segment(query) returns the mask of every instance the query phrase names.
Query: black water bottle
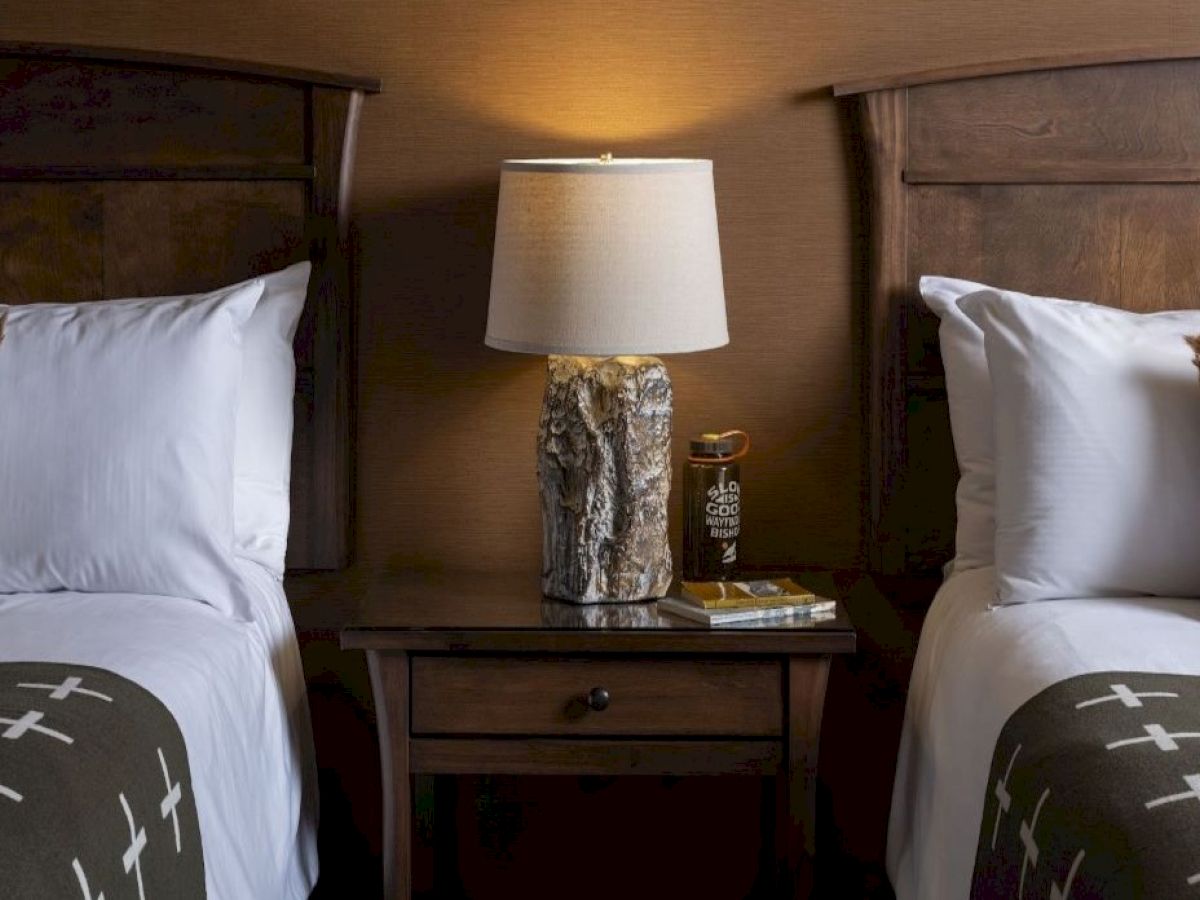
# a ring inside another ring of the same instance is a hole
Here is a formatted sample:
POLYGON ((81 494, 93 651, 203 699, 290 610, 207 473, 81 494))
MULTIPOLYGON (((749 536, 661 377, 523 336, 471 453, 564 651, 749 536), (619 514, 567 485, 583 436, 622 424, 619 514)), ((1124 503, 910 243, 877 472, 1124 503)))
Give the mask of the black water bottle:
POLYGON ((708 432, 690 441, 690 452, 684 472, 684 519, 683 576, 686 581, 733 580, 737 569, 737 550, 741 521, 741 487, 739 459, 749 450, 749 437, 742 430, 717 434, 708 432))

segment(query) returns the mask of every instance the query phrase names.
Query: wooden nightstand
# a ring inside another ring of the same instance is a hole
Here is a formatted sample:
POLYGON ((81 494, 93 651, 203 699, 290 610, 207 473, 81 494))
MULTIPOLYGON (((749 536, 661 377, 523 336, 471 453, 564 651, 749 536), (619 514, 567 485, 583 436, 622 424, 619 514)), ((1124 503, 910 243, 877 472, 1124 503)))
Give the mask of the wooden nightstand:
POLYGON ((812 881, 817 753, 830 656, 855 651, 856 633, 840 603, 837 617, 816 623, 712 629, 658 612, 654 603, 581 607, 541 598, 537 577, 443 573, 384 578, 368 591, 356 621, 342 632, 342 648, 367 650, 378 717, 384 789, 384 879, 387 898, 409 898, 411 891, 412 802, 409 774, 686 775, 719 774, 773 775, 776 779, 775 875, 781 896, 807 896, 812 881))

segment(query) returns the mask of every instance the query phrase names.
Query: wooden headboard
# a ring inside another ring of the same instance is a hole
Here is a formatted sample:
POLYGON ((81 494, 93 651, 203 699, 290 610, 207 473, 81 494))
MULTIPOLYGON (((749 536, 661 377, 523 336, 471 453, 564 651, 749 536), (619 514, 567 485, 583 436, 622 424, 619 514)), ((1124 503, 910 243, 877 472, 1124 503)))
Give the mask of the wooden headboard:
POLYGON ((359 109, 363 95, 380 89, 372 79, 166 54, 67 46, 0 43, 0 302, 83 301, 198 292, 230 284, 310 257, 314 267, 307 304, 295 345, 298 367, 288 563, 290 569, 335 569, 347 564, 351 550, 353 317, 348 249, 348 197, 359 109))
POLYGON ((1200 307, 1200 51, 1196 48, 990 64, 838 86, 835 95, 857 97, 858 145, 866 191, 868 295, 865 312, 868 556, 872 566, 887 573, 938 567, 952 555, 956 475, 935 317, 920 302, 916 284, 923 273, 957 276, 1030 293, 1081 299, 1131 309, 1200 307))

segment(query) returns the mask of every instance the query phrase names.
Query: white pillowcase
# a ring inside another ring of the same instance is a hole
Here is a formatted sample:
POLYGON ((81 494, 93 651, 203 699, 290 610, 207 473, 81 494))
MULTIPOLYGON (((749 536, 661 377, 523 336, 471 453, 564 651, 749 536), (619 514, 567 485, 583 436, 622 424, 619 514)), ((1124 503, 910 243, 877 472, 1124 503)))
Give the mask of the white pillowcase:
POLYGON ((233 552, 233 469, 236 416, 242 367, 242 330, 264 290, 262 280, 195 298, 1 307, 5 329, 0 358, 0 592, 84 591, 142 593, 202 600, 236 618, 252 619, 248 596, 237 573, 233 552))
POLYGON ((296 370, 292 343, 305 302, 311 266, 308 260, 262 277, 263 295, 244 330, 243 351, 244 360, 237 417, 235 459, 234 509, 235 552, 241 557, 256 561, 281 578, 284 571, 290 512, 290 475, 293 429, 293 403, 296 370))
MULTIPOLYGON (((234 290, 262 280, 263 293, 243 331, 243 363, 238 405, 235 444, 234 519, 235 553, 241 557, 259 563, 281 579, 284 573, 290 513, 290 480, 295 380, 296 371, 293 342, 306 299, 311 263, 306 260, 278 271, 219 290, 234 290)), ((206 294, 110 301, 109 303, 138 303, 151 299, 163 302, 200 298, 206 294)))
POLYGON ((976 282, 933 276, 920 278, 919 288, 925 303, 940 319, 939 340, 945 372, 953 441, 960 474, 956 495, 957 516, 955 550, 951 571, 956 572, 993 565, 995 482, 991 385, 985 352, 983 331, 958 307, 959 298, 990 288, 976 282))
POLYGON ((1014 292, 987 290, 961 298, 960 309, 983 330, 992 390, 996 472, 995 551, 998 603, 1007 604, 1068 597, 1140 595, 1200 596, 1200 478, 1196 477, 1200 454, 1200 387, 1184 335, 1200 332, 1200 311, 1137 314, 1085 303, 1033 297, 1014 292))

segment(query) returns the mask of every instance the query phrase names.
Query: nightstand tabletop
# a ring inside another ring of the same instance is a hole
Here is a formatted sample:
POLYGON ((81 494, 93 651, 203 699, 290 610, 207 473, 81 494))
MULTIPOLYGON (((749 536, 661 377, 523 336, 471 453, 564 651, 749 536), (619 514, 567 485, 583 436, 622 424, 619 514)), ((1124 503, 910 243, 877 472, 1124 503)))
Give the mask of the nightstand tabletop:
MULTIPOLYGON (((431 573, 412 572, 380 577, 367 592, 353 622, 342 632, 342 646, 347 649, 448 650, 583 652, 843 653, 855 651, 855 632, 829 573, 788 573, 813 592, 839 600, 835 617, 813 621, 797 618, 768 622, 737 623, 713 627, 658 611, 656 602, 577 605, 542 597, 537 574, 499 574, 455 571, 431 573)), ((677 583, 669 593, 678 597, 677 583)))

